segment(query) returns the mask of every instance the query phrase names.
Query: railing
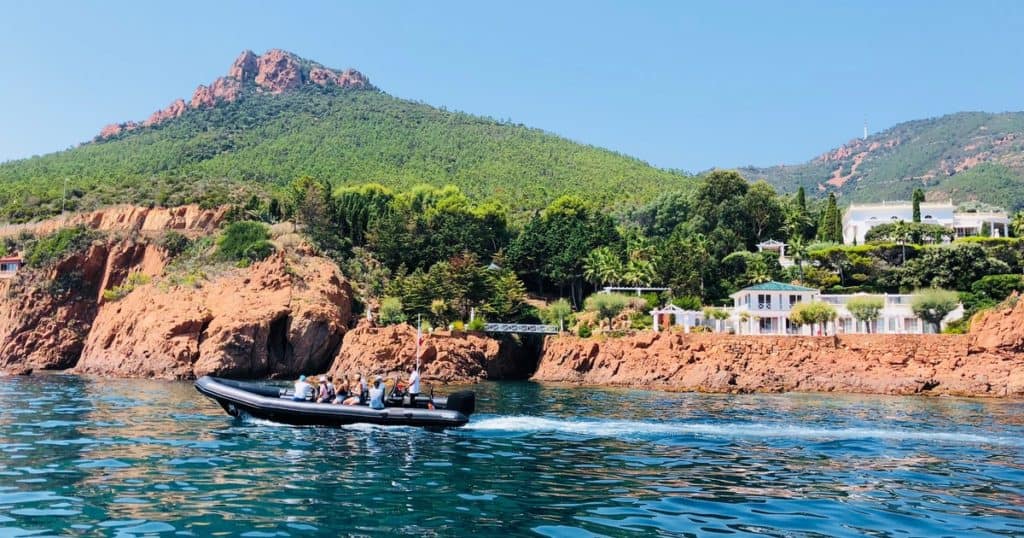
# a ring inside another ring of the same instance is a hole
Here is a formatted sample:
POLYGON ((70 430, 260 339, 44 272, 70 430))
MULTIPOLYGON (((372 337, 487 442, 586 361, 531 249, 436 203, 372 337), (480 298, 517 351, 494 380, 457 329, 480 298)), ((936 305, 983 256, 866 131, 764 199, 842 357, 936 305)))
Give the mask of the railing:
POLYGON ((484 332, 517 333, 542 334, 558 334, 559 330, 558 326, 552 325, 530 324, 500 323, 486 323, 484 327, 484 332))

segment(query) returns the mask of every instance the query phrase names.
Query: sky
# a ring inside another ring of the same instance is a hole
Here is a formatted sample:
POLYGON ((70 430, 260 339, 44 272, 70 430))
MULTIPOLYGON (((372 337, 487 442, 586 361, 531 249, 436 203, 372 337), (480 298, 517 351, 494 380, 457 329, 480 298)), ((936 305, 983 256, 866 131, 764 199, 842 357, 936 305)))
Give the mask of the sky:
POLYGON ((967 110, 997 111, 1024 110, 1024 38, 1024 2, 947 1, 658 1, 372 2, 105 1, 5 1, 0 4, 0 161, 59 151, 92 138, 105 124, 143 118, 223 74, 241 50, 285 49, 333 68, 355 67, 389 95, 515 122, 636 157, 658 166, 695 172, 714 167, 799 163, 861 135, 865 118, 872 133, 900 122, 967 110))

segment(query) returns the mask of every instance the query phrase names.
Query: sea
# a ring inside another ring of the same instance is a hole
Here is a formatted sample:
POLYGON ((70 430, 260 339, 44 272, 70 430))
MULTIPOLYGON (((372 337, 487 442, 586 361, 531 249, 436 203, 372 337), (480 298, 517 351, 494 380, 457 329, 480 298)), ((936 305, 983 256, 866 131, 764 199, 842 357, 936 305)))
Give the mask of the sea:
POLYGON ((803 394, 720 395, 574 387, 524 382, 478 383, 478 411, 466 427, 437 432, 408 427, 355 426, 337 429, 285 426, 253 419, 230 417, 186 382, 115 380, 55 374, 0 378, 0 536, 368 536, 519 536, 564 537, 626 536, 921 537, 1024 536, 1024 402, 1007 400, 803 394))

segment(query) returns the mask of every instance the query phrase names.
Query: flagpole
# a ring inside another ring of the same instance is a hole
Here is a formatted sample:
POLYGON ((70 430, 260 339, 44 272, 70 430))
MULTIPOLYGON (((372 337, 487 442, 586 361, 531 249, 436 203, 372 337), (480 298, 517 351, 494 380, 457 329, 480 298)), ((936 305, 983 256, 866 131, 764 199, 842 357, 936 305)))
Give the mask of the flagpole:
POLYGON ((417 331, 416 350, 416 354, 415 358, 416 362, 416 366, 418 367, 420 359, 421 353, 422 329, 421 314, 417 314, 417 331))

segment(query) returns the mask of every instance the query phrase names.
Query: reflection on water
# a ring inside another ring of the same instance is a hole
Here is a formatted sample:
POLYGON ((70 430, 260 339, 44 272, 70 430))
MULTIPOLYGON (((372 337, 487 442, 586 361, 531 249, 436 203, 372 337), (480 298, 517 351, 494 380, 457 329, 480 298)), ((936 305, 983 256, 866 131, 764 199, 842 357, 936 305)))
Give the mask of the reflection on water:
POLYGON ((582 536, 602 535, 929 536, 1024 535, 1024 403, 980 400, 800 395, 696 395, 624 390, 588 390, 524 383, 478 385, 480 414, 465 428, 443 432, 362 426, 339 429, 295 428, 229 417, 186 383, 107 380, 62 376, 0 379, 0 534, 253 536, 427 534, 582 536))

